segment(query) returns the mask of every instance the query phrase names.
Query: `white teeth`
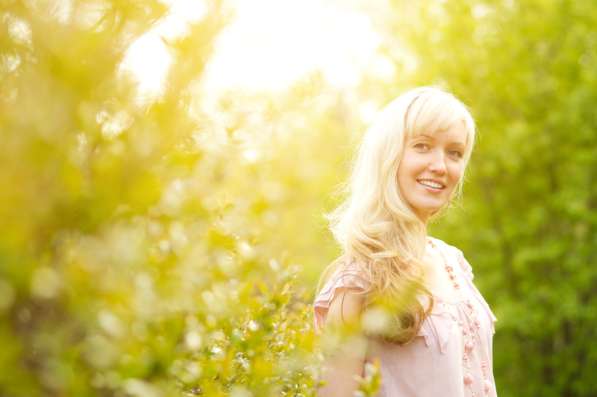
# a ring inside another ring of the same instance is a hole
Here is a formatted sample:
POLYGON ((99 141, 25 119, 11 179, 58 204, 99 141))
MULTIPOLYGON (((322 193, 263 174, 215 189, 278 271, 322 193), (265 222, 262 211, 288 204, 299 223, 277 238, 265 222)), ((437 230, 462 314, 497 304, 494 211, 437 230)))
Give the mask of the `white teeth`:
POLYGON ((442 184, 432 181, 428 180, 420 180, 419 182, 424 185, 430 187, 438 189, 440 189, 444 187, 442 184))

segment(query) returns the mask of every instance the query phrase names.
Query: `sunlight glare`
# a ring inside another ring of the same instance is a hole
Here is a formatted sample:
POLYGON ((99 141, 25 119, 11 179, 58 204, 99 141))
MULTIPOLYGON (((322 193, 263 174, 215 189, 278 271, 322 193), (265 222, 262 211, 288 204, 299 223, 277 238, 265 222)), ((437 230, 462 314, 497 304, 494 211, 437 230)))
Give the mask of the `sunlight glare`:
POLYGON ((208 65, 204 81, 205 89, 209 92, 238 88, 258 91, 267 90, 275 91, 282 90, 308 73, 320 70, 330 85, 340 87, 349 87, 358 84, 363 70, 375 55, 380 39, 372 27, 369 19, 362 14, 331 2, 308 0, 297 2, 289 0, 257 0, 249 2, 239 0, 235 3, 237 18, 220 35, 212 61, 208 65))
POLYGON ((173 59, 164 40, 174 40, 185 36, 189 31, 189 25, 200 20, 207 14, 208 9, 205 0, 162 0, 169 8, 167 15, 155 26, 132 43, 128 49, 120 66, 120 72, 131 75, 137 84, 138 94, 138 100, 142 105, 160 96, 164 90, 164 82, 172 64, 173 59))
POLYGON ((163 91, 163 85, 164 81, 172 62, 172 57, 162 39, 157 33, 150 31, 134 41, 128 49, 120 67, 121 72, 130 72, 137 84, 139 100, 143 102, 153 97, 159 96, 163 91))

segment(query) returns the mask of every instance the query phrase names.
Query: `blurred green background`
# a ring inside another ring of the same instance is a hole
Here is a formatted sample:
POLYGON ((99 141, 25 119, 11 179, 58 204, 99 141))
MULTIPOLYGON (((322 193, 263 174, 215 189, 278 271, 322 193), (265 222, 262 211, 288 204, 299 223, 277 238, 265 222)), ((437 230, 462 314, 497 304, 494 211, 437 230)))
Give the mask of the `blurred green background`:
MULTIPOLYGON (((347 86, 330 81, 330 74, 313 68, 279 90, 222 90, 216 95, 206 89, 206 70, 222 42, 218 38, 239 14, 234 2, 197 1, 173 24, 179 32, 163 28, 178 2, 118 0, 0 0, 0 396, 164 396, 179 395, 236 396, 312 396, 322 354, 313 331, 310 303, 321 270, 339 254, 322 215, 342 200, 336 192, 346 177, 355 146, 375 111, 408 87, 435 84, 450 90, 469 105, 478 124, 479 140, 471 161, 462 203, 432 227, 431 234, 461 248, 474 268, 475 280, 498 318, 494 344, 494 372, 500 397, 597 396, 597 307, 596 302, 597 270, 597 186, 597 3, 587 0, 329 2, 349 10, 374 30, 376 61, 347 86), (136 67, 126 67, 133 46, 142 47, 148 37, 161 45, 161 54, 137 58, 136 67), (140 84, 139 75, 162 68, 165 77, 148 88, 140 84)), ((328 50, 359 44, 340 36, 328 50)), ((285 56, 279 52, 256 59, 264 65, 285 56)), ((309 19, 295 35, 313 35, 309 19)), ((247 67, 241 62, 227 65, 235 75, 247 67)))

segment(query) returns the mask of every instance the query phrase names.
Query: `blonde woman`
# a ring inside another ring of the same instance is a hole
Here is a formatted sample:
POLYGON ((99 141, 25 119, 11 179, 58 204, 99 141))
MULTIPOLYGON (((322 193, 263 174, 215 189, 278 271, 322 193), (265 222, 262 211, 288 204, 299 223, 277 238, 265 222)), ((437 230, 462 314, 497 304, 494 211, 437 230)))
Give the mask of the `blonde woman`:
POLYGON ((348 198, 329 217, 333 234, 342 247, 343 255, 333 262, 323 274, 314 303, 315 327, 318 332, 354 324, 364 343, 342 343, 333 353, 327 354, 322 387, 317 391, 320 397, 350 397, 358 386, 356 375, 363 376, 365 363, 376 360, 380 363, 381 385, 378 397, 432 397, 497 396, 492 369, 492 345, 495 317, 473 282, 472 269, 459 249, 427 235, 427 223, 461 193, 464 174, 475 142, 475 124, 467 108, 451 94, 433 87, 423 87, 406 92, 387 105, 366 133, 360 146, 348 187, 348 198))

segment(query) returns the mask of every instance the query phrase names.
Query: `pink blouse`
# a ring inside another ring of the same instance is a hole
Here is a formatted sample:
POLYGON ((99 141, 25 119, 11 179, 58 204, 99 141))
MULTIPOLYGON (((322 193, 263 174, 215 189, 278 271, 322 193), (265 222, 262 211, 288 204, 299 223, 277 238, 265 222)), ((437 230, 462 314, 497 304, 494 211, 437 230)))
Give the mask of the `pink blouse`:
MULTIPOLYGON (((448 264, 453 267, 457 281, 460 285, 461 298, 456 301, 447 301, 434 296, 435 304, 429 316, 423 321, 420 331, 414 339, 406 345, 400 346, 391 343, 370 340, 366 361, 372 362, 376 357, 380 360, 381 386, 377 397, 474 397, 497 396, 492 366, 492 341, 495 331, 494 324, 497 320, 479 291, 474 284, 472 269, 460 250, 438 239, 430 238, 436 248, 428 244, 427 249, 439 249, 448 264)), ((329 306, 338 287, 364 290, 368 285, 366 280, 359 275, 354 266, 349 265, 337 270, 324 286, 314 300, 315 330, 321 333, 329 306)))

